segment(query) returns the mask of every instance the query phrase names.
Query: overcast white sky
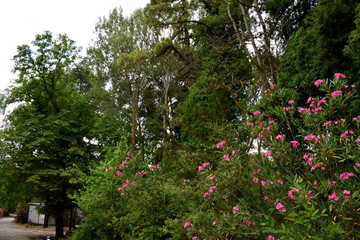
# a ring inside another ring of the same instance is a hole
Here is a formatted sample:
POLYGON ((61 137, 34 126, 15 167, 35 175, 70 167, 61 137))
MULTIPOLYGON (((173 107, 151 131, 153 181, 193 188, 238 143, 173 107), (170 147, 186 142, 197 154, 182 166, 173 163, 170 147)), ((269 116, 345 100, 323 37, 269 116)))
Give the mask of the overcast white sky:
POLYGON ((14 77, 11 72, 13 65, 12 58, 17 52, 17 45, 29 44, 35 39, 35 35, 47 30, 51 31, 55 35, 62 33, 66 33, 72 40, 76 41, 76 45, 86 49, 94 36, 93 32, 96 24, 100 17, 107 16, 112 9, 121 6, 125 15, 129 15, 136 9, 144 6, 151 0, 0 0, 0 30, 1 34, 0 43, 0 91, 9 86, 10 80, 14 77))

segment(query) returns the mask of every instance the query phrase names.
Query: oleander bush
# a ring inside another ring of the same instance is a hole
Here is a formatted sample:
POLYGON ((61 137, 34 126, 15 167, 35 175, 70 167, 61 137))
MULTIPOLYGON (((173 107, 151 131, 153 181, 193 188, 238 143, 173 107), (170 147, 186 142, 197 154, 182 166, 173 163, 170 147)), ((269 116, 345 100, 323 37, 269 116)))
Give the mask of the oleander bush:
POLYGON ((77 202, 85 213, 84 226, 74 234, 73 239, 261 239, 359 239, 360 219, 359 204, 360 130, 359 99, 356 85, 347 85, 346 76, 337 72, 332 80, 318 80, 313 84, 318 90, 318 96, 310 96, 305 101, 297 99, 297 92, 287 89, 280 89, 274 85, 262 96, 259 104, 252 106, 253 114, 243 118, 239 127, 243 137, 234 136, 233 140, 227 141, 221 140, 211 147, 219 154, 204 160, 196 168, 191 158, 179 158, 177 164, 182 167, 165 168, 160 164, 152 164, 148 161, 144 161, 140 154, 130 154, 124 145, 108 151, 107 160, 97 167, 86 180, 86 189, 74 196, 77 202))

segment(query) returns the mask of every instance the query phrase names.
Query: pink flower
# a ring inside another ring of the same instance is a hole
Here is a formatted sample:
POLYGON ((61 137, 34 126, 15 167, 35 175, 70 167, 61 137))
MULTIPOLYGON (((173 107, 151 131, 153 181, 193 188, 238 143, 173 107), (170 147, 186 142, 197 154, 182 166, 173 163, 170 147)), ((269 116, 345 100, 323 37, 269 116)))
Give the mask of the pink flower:
POLYGON ((258 178, 254 178, 253 177, 252 182, 256 183, 260 180, 258 178))
POLYGON ((337 201, 338 200, 340 199, 336 192, 332 192, 334 193, 331 193, 328 197, 329 200, 333 199, 337 201))
POLYGON ((288 191, 288 195, 290 199, 295 200, 296 198, 293 193, 294 192, 299 192, 299 189, 295 188, 292 189, 288 191))
POLYGON ((247 123, 248 126, 254 126, 254 123, 248 122, 250 123, 247 123))
POLYGON ((248 220, 244 220, 243 223, 244 224, 248 226, 249 228, 251 225, 255 225, 255 223, 248 220))
POLYGON ((282 205, 284 204, 279 203, 276 205, 276 209, 282 212, 286 212, 286 208, 282 205))
POLYGON ((260 167, 257 171, 253 171, 252 174, 255 175, 261 172, 261 171, 260 167))
POLYGON ((215 221, 214 220, 212 224, 215 225, 218 223, 215 221))
POLYGON ((301 108, 297 111, 300 113, 304 113, 303 112, 307 113, 311 113, 311 110, 310 109, 302 108, 301 108))
POLYGON ((331 95, 333 98, 339 96, 343 95, 342 94, 342 91, 341 90, 337 90, 333 92, 332 91, 331 95))
POLYGON ((306 193, 306 198, 309 198, 313 196, 312 192, 313 193, 312 191, 308 191, 307 195, 306 193))
POLYGON ((189 227, 191 224, 191 222, 185 222, 184 227, 185 228, 189 227))
POLYGON ((272 155, 272 151, 270 150, 271 151, 267 151, 265 154, 265 156, 271 156, 272 155))
POLYGON ((267 238, 267 240, 276 240, 274 239, 276 238, 271 235, 270 234, 267 238))
POLYGON ((337 182, 335 181, 330 181, 329 183, 330 187, 331 187, 335 186, 337 182))
POLYGON ((231 155, 227 154, 223 156, 224 160, 230 161, 230 156, 231 155))
POLYGON ((205 163, 200 166, 198 166, 198 171, 201 172, 202 171, 210 165, 210 164, 211 163, 207 162, 205 163))
POLYGON ((331 125, 332 121, 327 121, 327 122, 323 124, 323 126, 327 126, 331 125))
POLYGON ((285 111, 290 111, 292 108, 293 107, 285 107, 285 111))
POLYGON ((212 175, 207 178, 211 180, 212 180, 216 178, 218 176, 214 175, 212 175))
POLYGON ((264 132, 260 132, 258 135, 259 138, 264 138, 265 137, 265 133, 264 132))
POLYGON ((355 163, 356 168, 357 167, 360 167, 360 163, 355 163))
POLYGON ((160 168, 160 164, 156 165, 150 165, 149 168, 150 170, 159 169, 160 168))
POLYGON ((210 193, 211 193, 218 187, 216 186, 211 186, 208 191, 210 193))
POLYGON ((314 103, 312 102, 316 99, 312 97, 309 97, 307 100, 307 104, 312 103, 314 103))
POLYGON ((305 135, 304 140, 308 140, 311 141, 315 139, 315 136, 311 134, 306 136, 305 135))
POLYGON ((217 148, 221 148, 227 143, 224 141, 220 141, 222 142, 217 143, 216 146, 217 148))
POLYGON ((360 138, 358 138, 355 142, 358 144, 360 144, 360 138))
POLYGON ((252 114, 255 116, 260 115, 262 113, 260 111, 256 111, 252 114))
POLYGON ((209 195, 209 192, 205 192, 203 195, 204 199, 205 198, 209 195))
POLYGON ((350 193, 352 192, 348 190, 344 190, 343 193, 343 194, 348 195, 352 194, 350 193))
POLYGON ((300 144, 298 141, 290 141, 291 144, 293 148, 297 148, 300 144))
POLYGON ((265 181, 261 181, 261 185, 264 185, 262 186, 266 185, 267 182, 265 181))
POLYGON ((191 240, 196 240, 198 238, 195 236, 191 238, 193 239, 191 240))
POLYGON ((352 176, 354 176, 354 174, 350 172, 343 172, 345 173, 341 173, 340 176, 341 179, 345 180, 352 176))
POLYGON ((238 206, 234 206, 232 210, 235 215, 239 210, 239 207, 238 206))
POLYGON ((264 200, 268 200, 269 199, 268 196, 264 196, 263 198, 264 200))
POLYGON ((279 140, 283 140, 285 136, 284 134, 280 134, 275 137, 275 138, 279 140))
POLYGON ((279 179, 278 181, 277 179, 277 183, 281 184, 285 183, 283 181, 279 179))
POLYGON ((345 79, 346 77, 344 74, 340 73, 335 73, 334 76, 336 79, 343 78, 345 79))
POLYGON ((288 104, 294 104, 294 100, 290 100, 289 99, 288 104))
POLYGON ((325 81, 321 79, 319 79, 315 81, 314 84, 317 88, 318 87, 325 81))

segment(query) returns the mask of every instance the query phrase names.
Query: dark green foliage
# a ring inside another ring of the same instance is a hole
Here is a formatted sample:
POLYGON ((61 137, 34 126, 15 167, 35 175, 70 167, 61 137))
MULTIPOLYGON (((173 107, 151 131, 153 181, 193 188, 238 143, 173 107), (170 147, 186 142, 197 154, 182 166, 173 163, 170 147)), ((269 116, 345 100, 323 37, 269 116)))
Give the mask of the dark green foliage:
POLYGON ((319 75, 328 78, 332 78, 334 73, 339 72, 343 73, 349 77, 354 78, 358 68, 350 58, 344 54, 344 49, 348 42, 349 37, 349 33, 355 29, 355 25, 354 21, 356 16, 355 10, 357 5, 356 1, 346 0, 323 0, 313 7, 310 12, 301 28, 292 35, 287 43, 286 51, 282 59, 282 68, 280 72, 280 85, 294 88, 303 93, 312 96, 315 94, 315 87, 313 83, 319 75))
MULTIPOLYGON (((45 204, 44 212, 55 217, 60 221, 65 211, 70 207, 71 203, 67 195, 82 186, 78 181, 81 175, 88 171, 90 163, 96 159, 93 153, 94 149, 86 139, 92 139, 92 130, 95 115, 85 98, 77 92, 74 78, 70 73, 70 69, 76 57, 77 49, 72 41, 65 35, 59 35, 58 39, 53 39, 51 32, 46 32, 41 35, 37 35, 32 48, 26 45, 20 46, 17 54, 14 58, 15 64, 14 71, 20 75, 15 81, 16 85, 12 86, 9 90, 8 104, 17 102, 18 106, 7 116, 6 128, 3 133, 6 151, 9 156, 9 162, 16 174, 21 174, 19 181, 23 180, 34 187, 33 192, 25 197, 29 199, 35 197, 45 204)), ((57 222, 57 237, 62 235, 62 224, 57 222)))

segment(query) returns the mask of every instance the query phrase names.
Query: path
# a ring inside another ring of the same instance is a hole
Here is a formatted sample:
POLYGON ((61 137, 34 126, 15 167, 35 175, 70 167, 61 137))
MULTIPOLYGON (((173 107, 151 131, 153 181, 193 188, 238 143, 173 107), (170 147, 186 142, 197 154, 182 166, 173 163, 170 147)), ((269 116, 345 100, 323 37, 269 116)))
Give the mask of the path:
POLYGON ((40 236, 53 236, 54 234, 55 233, 46 230, 32 229, 31 228, 27 229, 23 229, 19 227, 15 222, 14 224, 14 216, 12 216, 8 217, 0 218, 0 240, 22 240, 37 239, 41 239, 40 236))

